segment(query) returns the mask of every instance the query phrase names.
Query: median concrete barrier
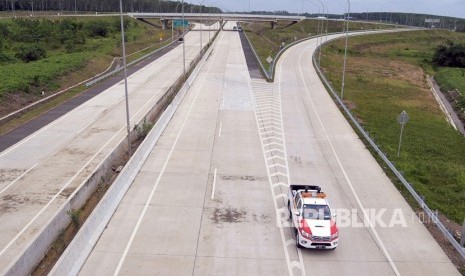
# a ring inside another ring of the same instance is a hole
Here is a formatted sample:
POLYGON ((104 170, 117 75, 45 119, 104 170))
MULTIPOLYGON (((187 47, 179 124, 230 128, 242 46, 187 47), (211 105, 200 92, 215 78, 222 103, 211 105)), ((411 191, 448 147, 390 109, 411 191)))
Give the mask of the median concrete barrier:
MULTIPOLYGON (((202 65, 212 50, 208 50, 206 55, 199 54, 188 70, 190 76, 185 83, 183 75, 170 87, 138 124, 158 118, 157 122, 123 169, 100 202, 81 228, 76 236, 67 248, 49 275, 75 275, 87 257, 112 215, 145 160, 174 113, 180 102, 198 73, 201 66, 194 67, 198 64, 202 65)), ((81 185, 70 195, 68 199, 38 233, 36 237, 26 248, 23 252, 18 253, 18 257, 0 274, 5 275, 29 275, 47 252, 51 245, 70 222, 68 211, 75 209, 80 209, 97 189, 102 177, 106 176, 112 169, 113 165, 127 149, 126 137, 124 137, 112 151, 102 161, 87 180, 83 181, 81 185)), ((134 134, 137 129, 132 129, 130 137, 134 140, 138 137, 134 134)))
MULTIPOLYGON (((85 261, 98 240, 126 192, 129 188, 143 164, 171 119, 175 112, 197 75, 201 66, 205 61, 211 51, 210 49, 203 58, 188 79, 160 117, 154 127, 149 133, 100 202, 61 257, 49 275, 76 275, 85 261)), ((174 89, 182 79, 172 86, 173 91, 166 93, 166 99, 170 99, 170 94, 174 93, 174 89)), ((192 65, 192 70, 198 62, 200 58, 199 56, 192 65)))

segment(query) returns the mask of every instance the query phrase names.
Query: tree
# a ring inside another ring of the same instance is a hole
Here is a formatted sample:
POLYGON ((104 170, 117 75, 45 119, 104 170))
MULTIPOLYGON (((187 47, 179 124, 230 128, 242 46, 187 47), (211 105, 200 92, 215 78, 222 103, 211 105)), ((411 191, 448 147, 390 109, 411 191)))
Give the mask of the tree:
POLYGON ((27 62, 39 60, 46 57, 46 52, 44 48, 36 44, 31 44, 33 45, 24 45, 19 48, 16 54, 16 57, 22 60, 27 63, 27 62))

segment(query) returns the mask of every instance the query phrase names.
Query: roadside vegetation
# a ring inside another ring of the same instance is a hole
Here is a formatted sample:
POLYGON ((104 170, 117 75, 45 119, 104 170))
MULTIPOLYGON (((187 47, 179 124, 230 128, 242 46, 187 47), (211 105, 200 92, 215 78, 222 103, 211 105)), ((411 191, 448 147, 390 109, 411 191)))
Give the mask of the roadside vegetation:
POLYGON ((437 69, 436 79, 445 95, 451 103, 460 119, 465 125, 465 43, 459 43, 451 41, 447 41, 447 42, 438 46, 432 61, 439 66, 437 69))
MULTIPOLYGON (((282 21, 278 21, 275 30, 271 29, 270 22, 264 22, 244 23, 243 26, 247 36, 251 42, 261 61, 266 70, 270 70, 270 65, 266 60, 268 57, 275 58, 281 48, 296 41, 319 34, 323 28, 323 33, 335 33, 344 31, 345 25, 345 21, 340 21, 330 20, 326 22, 317 20, 304 20, 297 23, 282 21)), ((348 28, 352 31, 361 30, 372 30, 390 28, 396 28, 396 25, 366 23, 362 22, 350 23, 348 28)))
MULTIPOLYGON (((443 87, 465 91, 464 69, 444 67, 432 61, 436 51, 445 45, 462 45, 465 41, 465 34, 438 30, 418 31, 353 37, 349 38, 348 57, 344 101, 381 148, 403 173, 406 178, 423 197, 433 210, 438 210, 451 220, 461 225, 465 217, 465 138, 448 124, 426 81, 426 74, 436 77, 443 87), (400 128, 397 118, 404 109, 411 119, 405 127, 400 156, 397 156, 400 128)), ((290 26, 280 25, 275 31, 271 30, 268 24, 256 23, 247 26, 246 31, 263 64, 267 64, 265 58, 276 55, 282 42, 288 43, 317 33, 317 21, 306 21, 290 26)), ((340 89, 344 50, 344 39, 328 43, 324 46, 321 58, 321 66, 327 78, 336 89, 340 89)), ((384 25, 358 25, 351 23, 351 30, 377 28, 384 25)), ((334 21, 327 32, 341 31, 343 22, 334 21)))
MULTIPOLYGON (((41 98, 94 76, 106 70, 114 59, 121 57, 121 38, 119 17, 82 17, 76 18, 68 17, 50 19, 46 18, 36 19, 4 19, 0 21, 0 73, 3 77, 0 86, 0 117, 7 114, 41 98)), ((159 48, 171 39, 171 30, 163 30, 129 18, 125 18, 125 36, 127 55, 146 49, 140 55, 159 48)))
MULTIPOLYGON (((350 38, 346 79, 345 102, 381 148, 403 173, 406 178, 423 197, 433 210, 438 210, 450 219, 461 224, 465 216, 465 138, 447 123, 443 114, 429 89, 424 74, 432 75, 447 69, 439 68, 432 61, 436 48, 446 41, 465 42, 465 34, 443 31, 418 31, 392 34, 383 34, 350 38), (400 127, 396 119, 404 109, 409 115, 410 120, 406 125, 402 144, 401 155, 397 157, 400 127)), ((321 64, 326 75, 335 87, 340 87, 344 45, 340 40, 331 43, 324 49, 321 64)))

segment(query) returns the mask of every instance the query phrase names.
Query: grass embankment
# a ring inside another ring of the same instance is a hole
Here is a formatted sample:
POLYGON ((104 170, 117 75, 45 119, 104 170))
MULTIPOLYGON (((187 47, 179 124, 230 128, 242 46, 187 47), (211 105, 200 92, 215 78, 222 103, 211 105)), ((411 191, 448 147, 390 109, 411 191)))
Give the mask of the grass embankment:
MULTIPOLYGON (((269 56, 274 59, 280 50, 283 44, 287 45, 295 41, 319 34, 321 29, 326 30, 330 33, 342 32, 345 27, 345 22, 332 20, 324 23, 324 28, 322 21, 318 22, 317 20, 304 20, 293 25, 292 22, 278 21, 275 30, 271 29, 269 22, 244 23, 244 29, 247 33, 247 35, 266 70, 270 70, 270 65, 266 60, 269 56)), ((378 24, 358 22, 350 22, 349 27, 350 31, 392 28, 397 27, 394 25, 378 24)))
MULTIPOLYGON (((121 37, 119 27, 119 17, 77 17, 79 18, 29 19, 3 19, 0 23, 0 73, 3 77, 0 86, 0 117, 42 98, 41 92, 44 91, 46 96, 78 83, 106 70, 114 58, 121 56, 121 37)), ((128 55, 142 51, 129 57, 128 62, 160 47, 167 44, 171 37, 171 30, 163 30, 129 18, 125 18, 126 32, 126 51, 128 55)), ((2 125, 2 133, 18 124, 8 126, 2 125)), ((73 91, 68 97, 62 97, 62 101, 73 96, 77 91, 73 91)), ((28 114, 27 117, 33 117, 38 114, 28 114)), ((33 112, 40 114, 43 110, 33 112)), ((28 120, 23 117, 20 121, 28 120)), ((79 88, 79 92, 85 89, 79 88)))
POLYGON ((437 82, 448 99, 452 104, 458 116, 464 124, 465 122, 465 68, 459 68, 439 67, 437 71, 435 78, 437 82))
POLYGON ((436 77, 437 81, 441 83, 441 87, 444 87, 446 90, 457 89, 459 90, 462 96, 465 96, 465 68, 452 68, 440 67, 442 68, 438 68, 438 73, 437 71, 436 77))
MULTIPOLYGON (((465 138, 449 125, 428 88, 424 74, 435 74, 431 62, 436 46, 447 40, 465 41, 465 34, 461 34, 443 31, 417 31, 392 34, 383 34, 349 38, 349 54, 346 77, 345 101, 359 120, 375 139, 376 142, 403 173, 406 178, 425 199, 430 207, 438 210, 457 223, 462 223, 465 216, 465 138), (397 148, 399 140, 400 127, 396 118, 404 109, 409 115, 410 119, 405 128, 400 157, 397 157, 397 148)), ((344 45, 342 40, 329 43, 323 52, 321 64, 327 77, 335 87, 340 87, 344 45)))
MULTIPOLYGON (((426 201, 431 208, 438 210, 454 221, 461 224, 465 216, 465 139, 446 122, 445 117, 431 93, 425 78, 425 74, 436 75, 439 83, 449 83, 451 87, 458 88, 461 92, 465 91, 461 69, 437 68, 431 64, 431 60, 438 45, 449 40, 458 42, 465 41, 465 34, 442 31, 417 31, 410 32, 353 37, 349 39, 348 61, 346 78, 345 101, 359 120, 374 138, 377 143, 420 194, 425 197, 426 201), (396 118, 404 109, 411 118, 405 129, 400 157, 397 156, 400 128, 396 118)), ((271 30, 267 24, 252 24, 247 27, 247 34, 265 66, 267 56, 274 56, 279 50, 279 42, 284 41, 288 42, 316 33, 316 22, 305 21, 285 28, 281 25, 275 30, 271 30)), ((329 81, 338 89, 341 85, 341 77, 344 49, 344 40, 339 40, 324 46, 321 65, 329 81)), ((342 25, 334 25, 328 31, 341 31, 342 25)), ((352 30, 369 27, 350 24, 352 30)), ((334 22, 340 24, 344 22, 334 22)))

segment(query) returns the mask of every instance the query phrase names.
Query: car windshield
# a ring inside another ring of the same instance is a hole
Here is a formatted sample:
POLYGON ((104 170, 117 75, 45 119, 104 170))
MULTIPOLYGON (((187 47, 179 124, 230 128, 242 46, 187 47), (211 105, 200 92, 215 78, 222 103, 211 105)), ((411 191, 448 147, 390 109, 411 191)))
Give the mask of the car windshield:
POLYGON ((316 219, 327 220, 331 219, 331 213, 328 205, 309 205, 305 204, 304 206, 303 204, 303 217, 306 219, 316 219))

